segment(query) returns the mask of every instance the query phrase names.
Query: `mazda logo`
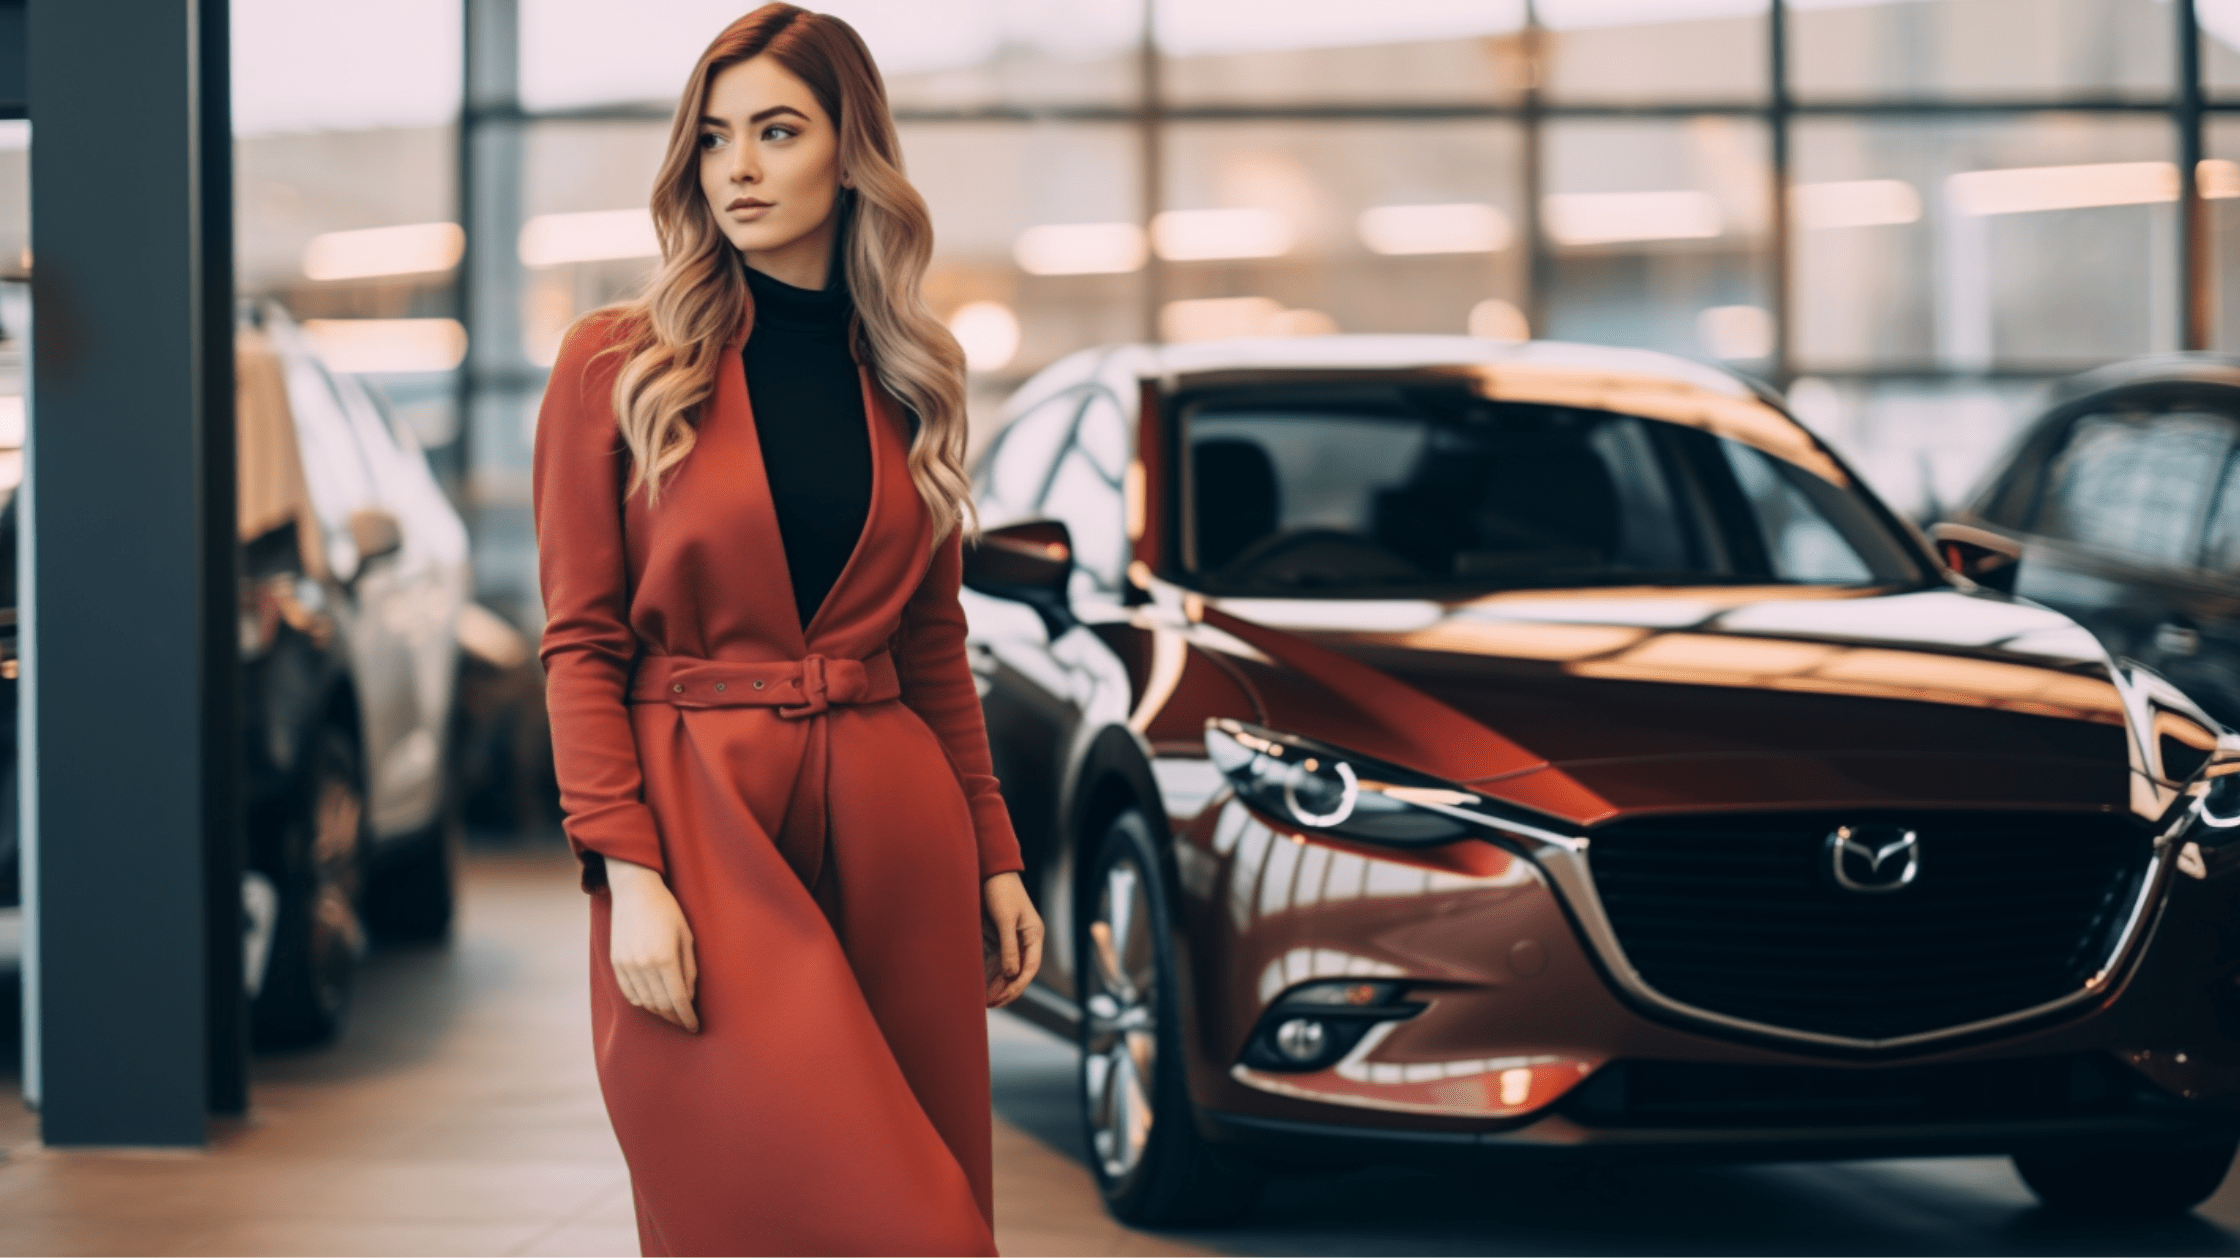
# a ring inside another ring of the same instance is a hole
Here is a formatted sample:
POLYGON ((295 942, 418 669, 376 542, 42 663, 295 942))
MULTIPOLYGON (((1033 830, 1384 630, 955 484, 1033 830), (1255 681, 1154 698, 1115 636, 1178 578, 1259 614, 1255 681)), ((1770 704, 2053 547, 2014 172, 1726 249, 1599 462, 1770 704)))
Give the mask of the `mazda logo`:
POLYGON ((1908 887, 1916 881, 1920 868, 1920 843, 1916 831, 1898 826, 1842 826, 1830 833, 1825 840, 1830 870, 1835 883, 1845 890, 1861 893, 1889 893, 1908 887))

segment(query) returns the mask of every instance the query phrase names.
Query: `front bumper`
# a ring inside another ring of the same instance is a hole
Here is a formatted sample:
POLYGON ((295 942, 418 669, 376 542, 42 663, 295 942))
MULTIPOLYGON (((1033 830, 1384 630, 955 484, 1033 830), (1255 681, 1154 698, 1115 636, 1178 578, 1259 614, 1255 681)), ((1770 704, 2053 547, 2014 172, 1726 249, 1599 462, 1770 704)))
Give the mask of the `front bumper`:
POLYGON ((2191 864, 2155 902, 2135 964, 2095 999, 2036 1020, 1933 1043, 1866 1052, 1741 1039, 1628 1003, 1585 946, 1556 892, 1532 865, 1487 845, 1403 861, 1301 837, 1222 835, 1219 801, 1185 829, 1175 848, 1184 922, 1177 938, 1186 979, 1185 1054, 1202 1125, 1221 1141, 1298 1150, 1321 1145, 1414 1158, 1548 1150, 1700 1152, 1741 1159, 1995 1152, 2068 1141, 2161 1143, 2240 1133, 2240 971, 2240 860, 2191 864), (1260 1014, 1290 986, 1330 976, 1401 978, 1426 1011, 1387 1030, 1357 1061, 1288 1076, 1238 1066, 1260 1014), (1624 1076, 1730 1073, 1693 1113, 1647 1114, 1614 1098, 1624 1076), (2022 1063, 2086 1083, 2073 1098, 2057 1080, 2026 1105, 1970 1110, 1969 1073, 1995 1083, 2022 1063), (1874 1086, 1826 1090, 1819 1106, 1781 1111, 1778 1082, 1817 1072, 1874 1086), (1903 1078, 1931 1086, 1922 1105, 1895 1109, 1875 1102, 1875 1091, 1903 1078), (1334 897, 1338 864, 1348 864, 1351 893, 1334 897))
POLYGON ((1503 1132, 1444 1132, 1366 1124, 1310 1122, 1201 1108, 1197 1116, 1200 1132, 1222 1146, 1295 1164, 1372 1162, 1463 1164, 1558 1158, 1645 1158, 1734 1163, 1941 1156, 2002 1155, 2035 1148, 2079 1145, 2144 1148, 2181 1146, 2240 1135, 2240 1120, 2192 1114, 2148 1114, 1990 1123, 1797 1127, 1709 1127, 1694 1129, 1617 1129, 1589 1127, 1555 1114, 1503 1132))

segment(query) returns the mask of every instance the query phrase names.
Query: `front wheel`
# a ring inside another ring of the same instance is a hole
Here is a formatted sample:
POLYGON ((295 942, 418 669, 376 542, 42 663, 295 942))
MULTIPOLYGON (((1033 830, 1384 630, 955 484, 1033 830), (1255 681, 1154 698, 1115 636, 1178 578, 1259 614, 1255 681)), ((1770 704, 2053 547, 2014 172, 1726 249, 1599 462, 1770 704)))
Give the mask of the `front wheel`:
POLYGON ((1261 1188, 1258 1173, 1232 1164, 1197 1132, 1184 1078, 1171 915, 1151 826, 1140 812, 1130 810, 1109 824, 1078 897, 1076 958, 1082 996, 1080 1084, 1091 1166, 1110 1213, 1126 1224, 1151 1227, 1216 1223, 1248 1213, 1261 1188))
POLYGON ((270 873, 277 898, 268 957, 250 1008, 255 1041, 269 1047, 305 1046, 330 1040, 344 1023, 357 961, 365 948, 365 935, 359 916, 361 862, 366 824, 366 800, 355 740, 337 727, 321 730, 314 745, 309 782, 283 836, 278 857, 282 869, 270 873))
POLYGON ((2176 1215, 2196 1207, 2219 1189, 2240 1150, 2240 1140, 2226 1139, 2190 1146, 2156 1149, 2055 1150, 2017 1153, 2012 1159, 2019 1174, 2047 1209, 2071 1214, 2106 1217, 2142 1217, 2176 1215))

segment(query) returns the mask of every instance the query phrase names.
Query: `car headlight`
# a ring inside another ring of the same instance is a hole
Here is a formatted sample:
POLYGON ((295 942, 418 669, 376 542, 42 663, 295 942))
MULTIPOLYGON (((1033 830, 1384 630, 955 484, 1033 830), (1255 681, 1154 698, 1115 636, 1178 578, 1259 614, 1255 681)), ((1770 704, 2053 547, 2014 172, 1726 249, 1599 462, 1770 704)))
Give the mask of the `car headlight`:
POLYGON ((2240 773, 2220 775, 2207 781, 2196 801, 2195 810, 2201 822, 2216 833, 2229 833, 2218 836, 2218 842, 2223 843, 2232 837, 2228 834, 2240 828, 2240 773))
POLYGON ((1471 819, 1452 813, 1483 805, 1481 798, 1422 775, 1309 740, 1276 733, 1227 719, 1210 720, 1205 735, 1209 757, 1242 799, 1270 816, 1345 838, 1404 847, 1432 846, 1452 842, 1472 835, 1471 819))

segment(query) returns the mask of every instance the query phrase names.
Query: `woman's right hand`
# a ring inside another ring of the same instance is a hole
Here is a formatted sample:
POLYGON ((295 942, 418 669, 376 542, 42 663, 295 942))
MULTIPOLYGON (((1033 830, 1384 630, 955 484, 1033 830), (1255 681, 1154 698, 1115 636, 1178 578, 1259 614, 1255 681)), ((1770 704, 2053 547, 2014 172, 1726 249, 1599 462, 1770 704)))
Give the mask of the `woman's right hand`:
POLYGON ((693 1005, 697 976, 693 937, 684 914, 660 872, 608 856, 605 863, 611 897, 610 958, 619 987, 629 1003, 695 1034, 700 1026, 693 1005))

